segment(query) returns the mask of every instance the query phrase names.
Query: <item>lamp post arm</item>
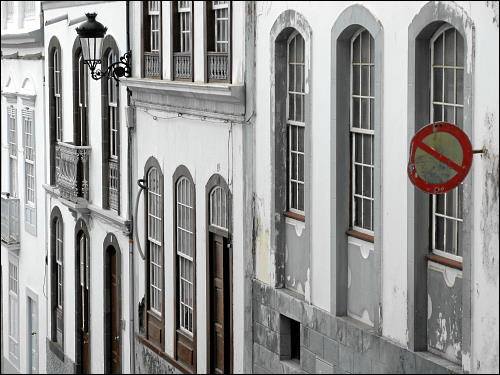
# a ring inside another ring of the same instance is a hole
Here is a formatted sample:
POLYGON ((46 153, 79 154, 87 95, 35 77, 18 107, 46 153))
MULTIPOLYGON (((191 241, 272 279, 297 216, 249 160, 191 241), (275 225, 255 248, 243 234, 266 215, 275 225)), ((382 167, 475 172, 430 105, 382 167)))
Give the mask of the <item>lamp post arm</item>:
POLYGON ((124 55, 120 57, 120 61, 113 63, 104 70, 96 69, 91 70, 91 76, 94 80, 98 80, 104 77, 110 78, 113 77, 116 81, 118 85, 119 78, 124 77, 131 77, 131 51, 127 51, 124 55))

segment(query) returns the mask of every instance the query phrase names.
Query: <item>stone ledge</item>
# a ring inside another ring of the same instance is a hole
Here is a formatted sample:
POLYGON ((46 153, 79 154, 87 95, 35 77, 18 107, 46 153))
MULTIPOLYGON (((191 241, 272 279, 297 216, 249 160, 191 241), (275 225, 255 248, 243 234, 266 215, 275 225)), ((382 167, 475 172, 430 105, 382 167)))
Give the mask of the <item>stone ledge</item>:
POLYGON ((123 84, 131 90, 132 94, 132 103, 136 106, 160 111, 173 112, 198 116, 203 117, 218 118, 238 122, 243 122, 245 111, 245 85, 239 85, 204 83, 198 83, 162 80, 135 78, 127 78, 122 80, 123 84))

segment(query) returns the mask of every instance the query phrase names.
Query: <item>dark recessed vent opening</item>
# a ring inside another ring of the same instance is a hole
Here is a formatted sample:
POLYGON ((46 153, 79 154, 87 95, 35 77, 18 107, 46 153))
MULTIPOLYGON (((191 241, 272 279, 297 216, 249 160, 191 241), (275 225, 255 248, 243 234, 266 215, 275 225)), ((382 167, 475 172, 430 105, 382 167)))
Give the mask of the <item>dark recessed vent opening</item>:
POLYGON ((300 326, 300 322, 287 317, 283 315, 280 315, 280 360, 291 360, 300 361, 300 347, 301 343, 300 326))

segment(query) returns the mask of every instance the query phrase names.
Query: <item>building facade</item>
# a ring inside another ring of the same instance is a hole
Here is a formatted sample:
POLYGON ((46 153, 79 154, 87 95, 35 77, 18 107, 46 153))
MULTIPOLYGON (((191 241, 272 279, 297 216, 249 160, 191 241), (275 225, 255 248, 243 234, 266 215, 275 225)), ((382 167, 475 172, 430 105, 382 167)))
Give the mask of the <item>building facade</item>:
POLYGON ((127 50, 126 2, 41 2, 44 13, 45 85, 46 108, 45 117, 46 136, 44 140, 46 152, 46 174, 43 186, 48 207, 45 220, 50 241, 48 261, 47 342, 47 372, 93 373, 98 372, 130 372, 130 346, 131 324, 128 292, 130 288, 129 251, 129 212, 127 168, 126 92, 118 87, 113 80, 102 79, 97 81, 91 78, 88 67, 83 62, 82 49, 75 29, 86 19, 85 13, 94 12, 109 29, 102 43, 103 67, 114 62, 127 50))
POLYGON ((1 44, 2 54, 1 67, 2 73, 1 84, 2 96, 1 120, 2 158, 1 201, 1 244, 2 352, 2 372, 43 372, 45 368, 45 339, 47 328, 45 318, 46 302, 45 271, 47 241, 44 216, 46 209, 42 184, 45 173, 44 126, 44 114, 45 110, 43 72, 44 63, 42 15, 39 2, 29 1, 25 2, 2 2, 1 7, 1 44))
POLYGON ((11 2, 2 2, 2 212, 1 292, 2 308, 2 372, 81 373, 463 373, 498 372, 499 116, 499 2, 390 2, 73 1, 11 2), (424 194, 408 180, 407 167, 410 140, 424 125, 441 121, 454 123, 468 135, 475 151, 469 176, 454 190, 440 195, 424 194), (131 51, 131 76, 115 79, 95 79, 84 61, 76 29, 87 17, 90 12, 108 29, 100 47, 102 71, 131 51))

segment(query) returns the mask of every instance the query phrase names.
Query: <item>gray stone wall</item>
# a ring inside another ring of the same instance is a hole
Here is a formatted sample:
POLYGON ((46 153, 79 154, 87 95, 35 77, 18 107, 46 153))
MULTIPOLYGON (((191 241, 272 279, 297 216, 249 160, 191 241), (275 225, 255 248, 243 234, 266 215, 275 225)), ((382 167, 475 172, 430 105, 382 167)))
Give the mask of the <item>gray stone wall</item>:
MULTIPOLYGON (((70 374, 75 373, 75 366, 73 361, 72 361, 64 355, 62 361, 59 357, 51 348, 52 343, 50 340, 46 340, 46 364, 47 368, 46 369, 46 373, 51 374, 70 374)), ((41 369, 40 373, 45 372, 41 369)))
POLYGON ((135 364, 135 373, 140 374, 181 374, 183 373, 176 368, 165 359, 143 344, 138 340, 136 340, 135 347, 136 351, 135 353, 136 357, 135 364))
POLYGON ((346 317, 336 317, 308 303, 285 289, 276 289, 254 279, 253 286, 253 373, 294 373, 298 374, 311 373, 423 373, 427 374, 440 373, 461 373, 461 367, 427 352, 412 352, 385 338, 380 336, 370 327, 346 317), (280 314, 300 322, 300 361, 280 360, 280 314))

